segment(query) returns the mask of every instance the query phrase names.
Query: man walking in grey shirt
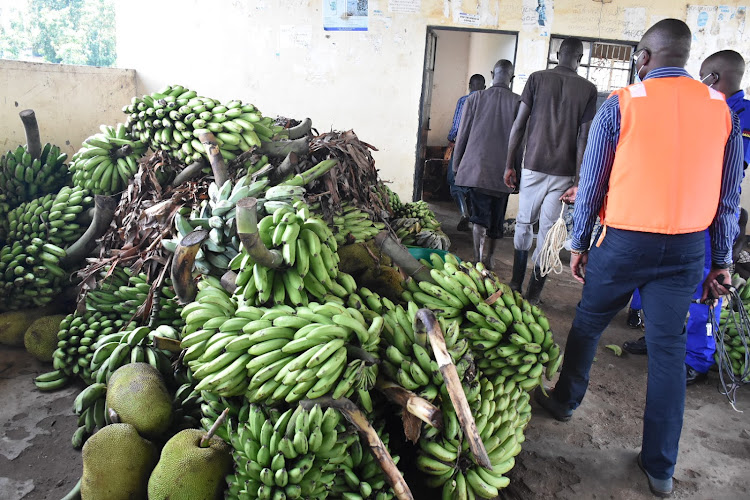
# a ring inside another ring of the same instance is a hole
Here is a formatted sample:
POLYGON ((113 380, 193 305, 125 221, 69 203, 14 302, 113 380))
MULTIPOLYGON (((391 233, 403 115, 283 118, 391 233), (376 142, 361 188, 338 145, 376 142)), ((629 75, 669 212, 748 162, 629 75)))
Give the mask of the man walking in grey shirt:
MULTIPOLYGON (((583 44, 579 39, 570 37, 563 41, 558 52, 558 66, 552 69, 531 73, 522 94, 520 107, 511 132, 504 180, 507 187, 516 188, 518 181, 512 160, 520 149, 528 125, 524 166, 520 181, 519 211, 516 219, 513 274, 510 285, 513 290, 521 290, 526 270, 528 254, 532 244, 534 223, 539 222, 537 244, 533 259, 536 262, 547 233, 558 218, 562 207, 560 202, 573 203, 577 192, 578 175, 590 125, 596 111, 597 90, 593 84, 576 73, 583 54, 583 44)), ((544 281, 537 264, 532 275, 526 295, 527 300, 535 304, 539 302, 544 281)))
MULTIPOLYGON (((492 86, 488 89, 471 94, 466 102, 455 145, 453 166, 456 173, 456 185, 468 187, 471 204, 471 221, 473 225, 474 260, 483 262, 487 268, 492 269, 492 261, 496 240, 503 237, 503 225, 509 194, 513 191, 504 184, 502 174, 508 152, 508 143, 512 126, 520 104, 520 97, 509 89, 514 75, 513 64, 507 60, 500 60, 494 65, 492 86)), ((511 163, 520 165, 520 161, 511 158, 511 163)))

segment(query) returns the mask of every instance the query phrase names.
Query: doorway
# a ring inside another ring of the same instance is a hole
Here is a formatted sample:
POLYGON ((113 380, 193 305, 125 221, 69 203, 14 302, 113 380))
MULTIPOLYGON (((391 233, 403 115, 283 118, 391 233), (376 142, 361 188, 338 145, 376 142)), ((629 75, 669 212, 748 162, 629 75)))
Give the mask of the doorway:
POLYGON ((474 74, 481 74, 485 79, 487 86, 491 85, 491 69, 498 59, 507 59, 515 64, 517 45, 517 32, 448 28, 428 26, 427 30, 416 161, 414 178, 413 201, 420 200, 425 195, 432 200, 448 199, 446 176, 448 160, 445 153, 449 145, 448 137, 458 99, 468 93, 469 78, 474 74))

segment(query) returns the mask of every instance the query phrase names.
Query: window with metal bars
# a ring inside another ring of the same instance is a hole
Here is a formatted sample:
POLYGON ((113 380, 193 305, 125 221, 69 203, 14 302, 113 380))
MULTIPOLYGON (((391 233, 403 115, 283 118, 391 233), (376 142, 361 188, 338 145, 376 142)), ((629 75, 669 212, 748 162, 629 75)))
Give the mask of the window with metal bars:
MULTIPOLYGON (((603 41, 583 40, 584 53, 578 69, 578 74, 595 84, 599 93, 606 96, 613 91, 628 85, 633 82, 633 72, 632 55, 636 47, 636 42, 618 41, 603 41)), ((551 37, 547 69, 553 68, 558 64, 557 53, 562 42, 566 37, 551 37)))

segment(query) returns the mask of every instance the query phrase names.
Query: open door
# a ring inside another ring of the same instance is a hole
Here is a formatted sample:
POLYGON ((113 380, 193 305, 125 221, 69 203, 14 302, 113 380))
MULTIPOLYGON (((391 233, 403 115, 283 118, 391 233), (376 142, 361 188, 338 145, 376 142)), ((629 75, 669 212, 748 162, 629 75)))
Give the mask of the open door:
POLYGON ((437 46, 437 37, 434 31, 428 29, 427 34, 423 80, 422 97, 420 111, 417 159, 415 169, 413 193, 413 201, 419 201, 422 197, 422 190, 427 141, 430 121, 430 110, 434 77, 435 61, 437 46))

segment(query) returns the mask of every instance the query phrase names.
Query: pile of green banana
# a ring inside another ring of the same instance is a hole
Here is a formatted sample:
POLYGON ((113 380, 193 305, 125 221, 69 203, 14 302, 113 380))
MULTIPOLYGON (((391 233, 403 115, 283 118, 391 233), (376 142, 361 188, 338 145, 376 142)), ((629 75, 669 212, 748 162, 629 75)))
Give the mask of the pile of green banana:
POLYGON ((169 252, 174 252, 183 237, 196 229, 205 229, 209 231, 209 237, 203 243, 195 259, 195 269, 202 274, 221 276, 230 268, 230 262, 239 254, 240 244, 236 230, 236 202, 248 196, 254 197, 261 194, 268 184, 267 180, 252 181, 248 174, 235 183, 228 179, 220 188, 214 181, 209 185, 208 192, 209 198, 192 210, 185 209, 186 214, 176 213, 174 219, 176 234, 172 240, 162 240, 162 244, 169 252))
POLYGON ((48 194, 21 204, 0 221, 0 235, 5 237, 7 244, 0 249, 0 288, 3 292, 0 296, 0 309, 14 310, 47 304, 59 295, 68 278, 68 271, 62 268, 60 262, 66 255, 66 249, 81 237, 87 227, 84 220, 88 210, 93 204, 93 199, 85 189, 65 186, 57 194, 48 194))
MULTIPOLYGON (((739 296, 742 301, 742 305, 744 312, 732 310, 730 307, 725 307, 721 310, 719 327, 724 333, 724 347, 727 353, 724 357, 731 365, 732 372, 737 379, 745 383, 750 383, 750 355, 748 352, 747 338, 741 332, 743 327, 741 317, 750 313, 750 286, 746 284, 739 289, 739 296)), ((721 354, 718 348, 714 355, 715 362, 719 365, 719 358, 721 354)))
POLYGON ((237 100, 228 101, 224 106, 218 100, 204 97, 199 97, 196 92, 177 85, 166 87, 160 91, 140 98, 134 97, 131 103, 123 108, 123 112, 128 114, 126 125, 129 132, 153 150, 164 150, 187 165, 206 156, 204 147, 198 137, 205 132, 212 132, 218 141, 221 153, 225 160, 230 160, 254 146, 260 146, 262 141, 269 141, 275 136, 283 133, 283 127, 274 126, 272 118, 264 117, 253 105, 237 100))
POLYGON ((420 452, 416 462, 417 468, 429 475, 426 483, 432 487, 442 487, 442 499, 497 498, 500 490, 508 486, 510 480, 503 475, 515 466, 515 457, 521 450, 521 444, 525 439, 523 432, 531 417, 530 394, 512 380, 499 375, 493 378, 486 377, 478 371, 474 383, 475 390, 464 389, 476 420, 476 426, 490 459, 492 469, 488 470, 477 464, 458 423, 450 402, 442 406, 444 426, 442 431, 432 428, 419 440, 420 452))
POLYGON ((372 238, 385 228, 385 224, 381 222, 377 222, 373 221, 370 214, 359 209, 355 204, 343 203, 341 212, 333 217, 333 230, 337 243, 340 245, 363 242, 372 238))
POLYGON ((418 283, 407 279, 405 296, 422 306, 430 308, 439 316, 450 318, 462 316, 461 328, 477 358, 477 366, 490 376, 500 373, 507 376, 513 376, 525 390, 531 390, 541 383, 543 373, 550 379, 562 363, 559 345, 554 343, 548 320, 538 307, 533 307, 518 293, 514 294, 506 284, 501 283, 495 274, 486 270, 481 263, 459 262, 451 254, 447 254, 445 262, 435 254, 431 254, 429 262, 422 262, 434 266, 429 273, 436 284, 423 281, 418 283))
POLYGON ((391 212, 395 214, 399 212, 402 208, 403 204, 398 194, 393 191, 385 184, 381 183, 383 192, 384 190, 388 197, 388 204, 391 212))
POLYGON ((443 250, 448 250, 450 246, 450 239, 441 229, 440 224, 426 202, 422 201, 405 204, 395 211, 394 217, 389 223, 403 244, 443 250))
POLYGON ((4 215, 11 209, 26 201, 57 191, 67 183, 69 175, 66 163, 67 154, 61 153, 59 147, 48 143, 43 148, 39 158, 33 159, 25 146, 19 146, 13 151, 9 151, 0 158, 0 214, 4 215))
POLYGON ((252 404, 241 407, 237 417, 238 425, 230 428, 230 441, 234 449, 236 472, 226 478, 229 486, 226 498, 254 498, 323 499, 328 497, 388 499, 394 497, 381 474, 371 468, 365 477, 363 465, 367 465, 361 445, 356 449, 359 439, 356 434, 347 432, 339 412, 330 408, 323 411, 318 404, 308 411, 299 406, 282 412, 252 404), (344 492, 340 482, 342 478, 356 487, 350 485, 344 492))
POLYGON ((274 404, 283 401, 290 403, 305 399, 313 399, 331 393, 335 398, 353 395, 356 391, 364 408, 372 408, 369 390, 374 385, 377 372, 372 365, 380 340, 380 331, 384 323, 377 315, 370 322, 357 309, 332 302, 323 305, 312 302, 296 309, 285 305, 263 308, 247 305, 238 306, 230 295, 207 280, 202 280, 196 301, 186 306, 182 312, 186 324, 181 344, 186 350, 182 359, 191 370, 193 379, 198 381, 195 391, 206 390, 225 397, 243 395, 248 401, 274 404))
POLYGON ((155 334, 178 340, 176 330, 169 325, 181 328, 180 308, 174 299, 175 295, 169 284, 165 284, 154 298, 154 314, 149 320, 155 331, 138 329, 136 324, 131 321, 137 311, 147 299, 150 287, 145 274, 133 275, 127 270, 117 268, 107 277, 107 269, 103 272, 96 289, 87 292, 85 299, 85 312, 69 314, 61 323, 58 335, 58 347, 53 355, 53 372, 41 375, 34 381, 40 390, 52 390, 65 386, 71 377, 78 376, 86 383, 105 382, 116 368, 128 362, 143 361, 160 368, 165 377, 171 371, 167 354, 154 348, 149 343, 155 334))
POLYGON ((258 230, 262 242, 270 250, 280 252, 283 259, 283 265, 276 269, 270 269, 252 260, 244 248, 230 266, 237 274, 235 295, 243 298, 246 303, 254 305, 285 304, 294 306, 305 305, 310 300, 326 301, 334 297, 344 297, 357 288, 352 277, 338 271, 338 244, 331 230, 321 218, 311 214, 308 205, 302 200, 283 199, 293 193, 305 193, 302 187, 276 186, 268 189, 262 202, 265 215, 258 223, 258 230))
MULTIPOLYGON (((69 170, 73 173, 73 183, 89 190, 95 194, 110 195, 123 191, 138 171, 138 161, 147 149, 147 145, 141 141, 135 140, 129 135, 124 124, 120 123, 114 127, 105 125, 100 126, 101 133, 88 137, 83 143, 82 147, 73 155, 69 170)), ((157 174, 165 174, 157 170, 157 174)))

